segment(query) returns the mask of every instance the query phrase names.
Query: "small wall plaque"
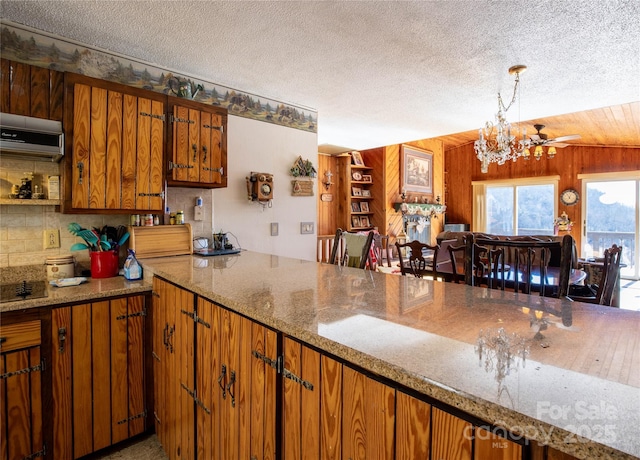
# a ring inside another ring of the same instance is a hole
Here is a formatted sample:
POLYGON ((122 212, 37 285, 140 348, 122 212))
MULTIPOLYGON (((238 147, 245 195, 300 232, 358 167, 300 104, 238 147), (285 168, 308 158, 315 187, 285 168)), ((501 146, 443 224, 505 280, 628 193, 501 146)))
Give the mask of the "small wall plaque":
POLYGON ((292 196, 314 196, 313 189, 313 181, 292 180, 292 196))
POLYGON ((322 193, 320 199, 324 202, 332 202, 333 200, 333 195, 329 193, 322 193))

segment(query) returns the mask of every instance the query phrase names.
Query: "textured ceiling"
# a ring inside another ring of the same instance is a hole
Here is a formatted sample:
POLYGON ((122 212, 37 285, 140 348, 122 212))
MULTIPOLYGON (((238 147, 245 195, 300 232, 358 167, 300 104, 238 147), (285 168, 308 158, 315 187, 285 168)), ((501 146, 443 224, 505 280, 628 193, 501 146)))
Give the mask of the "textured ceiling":
POLYGON ((363 149, 477 129, 496 113, 498 90, 509 101, 514 81, 507 71, 510 66, 524 63, 529 69, 521 76, 521 99, 507 114, 511 121, 534 119, 632 102, 640 99, 640 1, 561 1, 481 1, 303 1, 115 1, 111 0, 55 1, 1 1, 0 12, 2 18, 238 89, 318 110, 318 144, 332 144, 351 149, 363 149))

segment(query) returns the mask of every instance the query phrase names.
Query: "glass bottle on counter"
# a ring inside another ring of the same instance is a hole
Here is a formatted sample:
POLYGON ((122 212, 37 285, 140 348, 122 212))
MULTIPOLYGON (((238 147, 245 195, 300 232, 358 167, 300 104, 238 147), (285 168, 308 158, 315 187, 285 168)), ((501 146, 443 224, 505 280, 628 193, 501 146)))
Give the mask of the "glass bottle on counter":
POLYGON ((184 224, 184 213, 182 210, 178 210, 176 214, 175 223, 178 225, 184 224))

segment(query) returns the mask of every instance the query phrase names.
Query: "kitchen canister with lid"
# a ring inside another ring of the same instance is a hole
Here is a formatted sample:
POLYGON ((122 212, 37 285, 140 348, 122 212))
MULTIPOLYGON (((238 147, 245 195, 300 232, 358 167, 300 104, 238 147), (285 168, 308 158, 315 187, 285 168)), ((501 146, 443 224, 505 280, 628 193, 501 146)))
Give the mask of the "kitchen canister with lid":
POLYGON ((52 256, 46 258, 45 262, 47 274, 47 279, 51 280, 67 278, 73 278, 75 275, 75 260, 74 256, 52 256))

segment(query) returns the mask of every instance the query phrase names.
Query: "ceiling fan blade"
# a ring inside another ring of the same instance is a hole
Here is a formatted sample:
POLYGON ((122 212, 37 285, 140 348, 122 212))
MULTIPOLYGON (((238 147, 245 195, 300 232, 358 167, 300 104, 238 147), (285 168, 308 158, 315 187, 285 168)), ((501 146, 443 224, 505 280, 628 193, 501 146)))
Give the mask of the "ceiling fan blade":
POLYGON ((531 141, 536 142, 540 141, 541 139, 539 135, 535 134, 534 134, 530 136, 531 141))
POLYGON ((553 142, 554 143, 547 143, 547 145, 552 146, 558 148, 563 148, 569 146, 570 144, 561 143, 557 143, 553 142))
POLYGON ((573 135, 561 136, 551 140, 548 141, 551 142, 562 142, 572 140, 580 139, 581 137, 581 135, 575 134, 573 135))

